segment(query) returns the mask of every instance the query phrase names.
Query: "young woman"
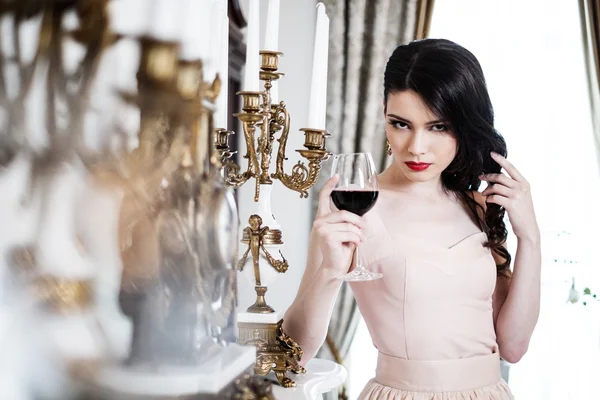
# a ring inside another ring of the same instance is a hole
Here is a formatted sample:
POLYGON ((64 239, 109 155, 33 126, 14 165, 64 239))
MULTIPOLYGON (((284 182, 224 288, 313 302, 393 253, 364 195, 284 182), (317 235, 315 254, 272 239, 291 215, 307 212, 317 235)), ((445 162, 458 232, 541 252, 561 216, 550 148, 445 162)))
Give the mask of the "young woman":
POLYGON ((392 164, 379 175, 380 194, 376 206, 363 217, 334 209, 330 202, 330 195, 339 177, 333 177, 322 190, 316 219, 313 226, 307 266, 297 297, 284 317, 284 328, 304 349, 304 363, 314 356, 325 337, 335 298, 342 282, 337 278, 352 269, 354 249, 360 244, 359 257, 370 270, 383 273, 383 279, 350 283, 374 344, 379 351, 376 375, 362 392, 360 399, 512 399, 512 394, 500 375, 499 357, 514 364, 525 354, 539 314, 540 280, 540 235, 535 216, 528 182, 506 158, 506 143, 494 127, 493 111, 482 70, 476 58, 464 48, 447 40, 427 39, 398 47, 390 57, 384 74, 384 108, 389 155, 394 158, 392 164), (507 233, 503 218, 506 211, 518 243, 512 273, 510 268, 511 256, 505 248, 507 233), (478 192, 482 180, 487 183, 487 189, 478 192))

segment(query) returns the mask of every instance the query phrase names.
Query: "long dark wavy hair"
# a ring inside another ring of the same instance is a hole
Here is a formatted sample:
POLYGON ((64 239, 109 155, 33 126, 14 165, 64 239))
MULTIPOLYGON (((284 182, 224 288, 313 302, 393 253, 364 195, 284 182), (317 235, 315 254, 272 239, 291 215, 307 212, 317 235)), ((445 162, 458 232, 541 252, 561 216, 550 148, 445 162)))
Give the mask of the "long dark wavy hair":
POLYGON ((445 190, 454 193, 470 213, 473 219, 487 235, 487 241, 485 245, 505 261, 497 266, 498 274, 509 275, 511 257, 504 244, 507 237, 507 231, 504 221, 505 209, 496 204, 488 203, 485 210, 472 196, 471 191, 477 191, 482 183, 478 176, 482 173, 499 173, 502 167, 491 158, 490 151, 507 156, 506 142, 494 127, 494 113, 481 66, 475 56, 465 48, 451 41, 443 39, 423 39, 397 47, 389 59, 384 73, 384 98, 386 106, 389 94, 405 90, 412 90, 419 94, 430 110, 439 118, 448 122, 449 128, 455 135, 458 146, 456 157, 442 174, 442 183, 445 190))

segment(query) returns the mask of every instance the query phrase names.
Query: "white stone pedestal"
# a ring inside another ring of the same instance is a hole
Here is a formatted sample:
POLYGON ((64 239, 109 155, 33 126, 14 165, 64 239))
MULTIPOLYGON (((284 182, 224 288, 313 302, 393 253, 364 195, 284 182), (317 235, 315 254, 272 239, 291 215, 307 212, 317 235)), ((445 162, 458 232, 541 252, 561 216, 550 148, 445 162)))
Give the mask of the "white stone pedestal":
POLYGON ((123 395, 170 397, 185 396, 196 394, 217 394, 238 376, 254 364, 256 357, 256 351, 254 347, 230 344, 217 355, 203 364, 195 368, 175 367, 162 367, 158 370, 150 371, 131 368, 122 365, 108 366, 102 369, 96 379, 96 384, 101 388, 110 390, 123 395))
POLYGON ((246 312, 241 312, 237 314, 237 323, 246 323, 269 324, 276 324, 284 317, 284 312, 279 311, 275 311, 275 312, 267 314, 252 313, 246 312))
POLYGON ((347 377, 347 371, 343 366, 332 361, 321 359, 311 359, 305 367, 307 371, 306 374, 288 374, 298 385, 294 388, 284 388, 278 385, 275 376, 272 372, 266 377, 275 382, 273 386, 273 393, 276 399, 289 400, 321 400, 324 393, 327 393, 337 388, 344 383, 347 377))

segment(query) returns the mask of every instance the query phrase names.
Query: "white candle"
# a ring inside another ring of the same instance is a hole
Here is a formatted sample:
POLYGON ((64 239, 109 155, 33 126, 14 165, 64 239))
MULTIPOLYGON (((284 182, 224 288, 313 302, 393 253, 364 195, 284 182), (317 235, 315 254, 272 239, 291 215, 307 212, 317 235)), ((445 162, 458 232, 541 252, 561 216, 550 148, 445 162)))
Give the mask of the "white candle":
POLYGON ((148 25, 148 34, 156 39, 173 41, 180 40, 182 31, 179 24, 181 19, 182 13, 186 6, 187 0, 152 0, 149 11, 150 13, 148 25))
POLYGON ((280 0, 269 0, 267 18, 265 40, 264 50, 278 51, 279 20, 280 8, 280 0))
MULTIPOLYGON (((203 59, 206 65, 210 65, 210 54, 211 20, 211 12, 213 0, 178 0, 178 2, 184 2, 183 14, 179 21, 183 21, 183 31, 181 35, 181 58, 185 60, 194 60, 203 59)), ((205 73, 205 78, 210 79, 209 75, 205 73)), ((214 78, 214 70, 212 74, 214 78)))
POLYGON ((327 102, 328 70, 328 61, 329 39, 329 26, 330 22, 328 17, 325 13, 324 20, 324 28, 321 59, 322 83, 319 87, 320 89, 320 96, 319 94, 320 102, 320 129, 326 129, 327 102))
POLYGON ((220 72, 221 67, 222 49, 223 41, 222 37, 224 20, 227 15, 227 6, 224 0, 212 0, 212 3, 210 13, 210 32, 209 37, 211 38, 209 46, 210 48, 210 57, 204 62, 204 73, 207 80, 212 81, 216 74, 220 72))
POLYGON ((229 20, 226 13, 223 17, 221 40, 221 53, 219 61, 219 74, 222 84, 220 93, 217 102, 217 116, 215 122, 215 127, 227 129, 228 127, 228 77, 229 63, 228 59, 229 41, 229 20))
POLYGON ((41 210, 42 214, 40 226, 37 233, 36 261, 39 262, 37 273, 72 279, 84 279, 93 277, 95 273, 93 267, 87 258, 77 249, 77 231, 74 213, 79 189, 82 183, 82 171, 73 165, 64 163, 52 176, 48 177, 42 190, 46 191, 42 199, 41 210))
POLYGON ((260 66, 259 53, 259 29, 260 25, 259 14, 259 0, 249 0, 249 12, 247 36, 247 48, 244 85, 243 90, 246 91, 259 91, 259 70, 260 66))
POLYGON ((329 20, 325 12, 325 7, 323 3, 317 4, 317 19, 315 35, 313 59, 312 79, 311 86, 308 124, 308 128, 319 129, 325 129, 326 109, 327 79, 328 52, 329 34, 329 20))

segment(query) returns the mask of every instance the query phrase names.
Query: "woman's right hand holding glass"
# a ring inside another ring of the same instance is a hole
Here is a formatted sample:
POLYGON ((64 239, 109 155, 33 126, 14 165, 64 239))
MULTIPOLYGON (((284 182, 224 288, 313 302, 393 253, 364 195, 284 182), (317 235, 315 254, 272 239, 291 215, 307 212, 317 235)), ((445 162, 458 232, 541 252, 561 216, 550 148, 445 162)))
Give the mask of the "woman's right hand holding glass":
POLYGON ((347 273, 351 267, 354 252, 357 246, 366 240, 363 230, 365 226, 362 217, 348 211, 340 211, 332 208, 331 203, 331 195, 340 177, 336 175, 327 181, 320 193, 317 214, 313 226, 313 234, 323 257, 322 266, 329 269, 336 277, 347 273))

